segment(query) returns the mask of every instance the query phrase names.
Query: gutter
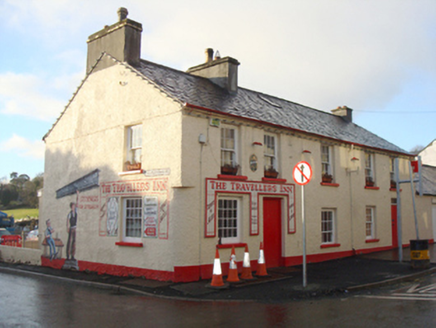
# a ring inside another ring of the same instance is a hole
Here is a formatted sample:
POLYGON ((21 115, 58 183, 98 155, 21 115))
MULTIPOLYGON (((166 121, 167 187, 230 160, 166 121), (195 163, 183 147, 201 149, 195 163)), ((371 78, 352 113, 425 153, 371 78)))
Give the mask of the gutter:
POLYGON ((392 154, 401 155, 413 158, 415 155, 384 149, 353 142, 347 141, 309 132, 302 130, 285 126, 278 124, 263 121, 236 115, 234 114, 224 112, 217 110, 204 107, 192 104, 185 102, 183 106, 184 108, 188 108, 200 110, 230 117, 242 119, 250 121, 259 124, 259 123, 268 125, 274 127, 301 133, 338 142, 348 144, 352 146, 358 146, 364 148, 391 153, 392 154))

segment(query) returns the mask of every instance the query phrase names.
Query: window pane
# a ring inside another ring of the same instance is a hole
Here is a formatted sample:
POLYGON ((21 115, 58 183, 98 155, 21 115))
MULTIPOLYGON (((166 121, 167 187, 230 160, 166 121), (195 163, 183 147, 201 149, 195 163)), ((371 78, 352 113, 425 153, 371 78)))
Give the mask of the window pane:
POLYGON ((322 211, 321 214, 321 235, 322 243, 333 243, 334 241, 334 215, 333 211, 322 211))
POLYGON ((126 204, 125 213, 125 237, 131 237, 140 238, 142 229, 142 199, 138 198, 134 199, 126 199, 125 204, 126 204))
POLYGON ((218 236, 222 238, 238 238, 238 201, 233 199, 218 199, 218 236))

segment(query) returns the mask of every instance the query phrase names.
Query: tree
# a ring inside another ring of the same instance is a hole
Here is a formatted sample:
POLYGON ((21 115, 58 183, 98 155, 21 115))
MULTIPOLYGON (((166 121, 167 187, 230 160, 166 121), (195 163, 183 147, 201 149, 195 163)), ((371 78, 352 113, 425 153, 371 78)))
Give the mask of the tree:
POLYGON ((4 206, 8 206, 11 202, 17 200, 18 196, 18 192, 16 191, 14 187, 9 184, 7 186, 2 189, 0 197, 0 203, 4 205, 4 206))
POLYGON ((421 145, 417 145, 413 147, 410 151, 410 153, 415 154, 417 154, 422 151, 425 147, 421 145))
POLYGON ((3 205, 5 207, 12 207, 28 206, 32 208, 37 208, 39 203, 37 194, 39 189, 43 188, 43 173, 38 174, 32 181, 27 174, 20 174, 20 175, 16 172, 12 172, 10 175, 11 181, 7 184, 0 184, 0 205, 3 205))
POLYGON ((20 196, 22 200, 23 204, 24 204, 32 208, 38 208, 39 203, 38 196, 37 194, 39 189, 43 188, 43 178, 42 174, 37 175, 32 181, 26 181, 23 185, 23 187, 20 193, 20 196))
POLYGON ((30 180, 30 177, 26 174, 22 174, 18 175, 16 172, 12 172, 14 173, 11 173, 11 180, 10 183, 15 186, 16 186, 18 190, 21 190, 26 182, 30 180), (13 175, 14 177, 13 179, 12 177, 13 175))

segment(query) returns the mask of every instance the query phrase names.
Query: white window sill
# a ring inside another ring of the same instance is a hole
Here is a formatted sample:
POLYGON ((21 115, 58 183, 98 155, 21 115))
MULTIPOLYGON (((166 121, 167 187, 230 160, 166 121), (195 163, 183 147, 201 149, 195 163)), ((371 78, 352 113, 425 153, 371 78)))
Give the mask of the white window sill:
POLYGON ((139 174, 143 174, 144 171, 141 169, 139 170, 126 171, 120 172, 117 174, 120 176, 130 175, 139 174))

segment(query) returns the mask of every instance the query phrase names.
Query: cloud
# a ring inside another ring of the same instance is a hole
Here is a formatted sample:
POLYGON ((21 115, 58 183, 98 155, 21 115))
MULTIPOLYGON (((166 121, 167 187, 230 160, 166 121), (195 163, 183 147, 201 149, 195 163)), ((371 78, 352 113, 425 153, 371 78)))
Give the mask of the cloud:
MULTIPOLYGON (((46 78, 29 74, 20 74, 9 72, 0 75, 0 113, 11 115, 19 115, 34 118, 45 121, 53 121, 63 109, 67 101, 58 99, 60 96, 55 94, 59 88, 59 84, 56 84, 56 79, 46 78)), ((78 77, 75 75, 72 77, 68 76, 63 78, 64 82, 78 77)), ((69 86, 69 83, 63 82, 69 86)))
MULTIPOLYGON (((221 0, 218 6, 216 2, 195 0, 150 2, 126 0, 121 4, 129 9, 129 18, 143 23, 142 58, 184 70, 204 61, 204 48, 211 47, 220 50, 221 55, 234 57, 241 62, 239 80, 241 86, 271 94, 327 111, 340 105, 347 105, 355 109, 382 109, 402 92, 417 71, 421 72, 425 79, 436 79, 436 62, 432 58, 436 50, 436 2, 432 0, 411 1, 403 0, 368 0, 364 1, 322 0, 277 0, 273 1, 255 0, 221 0)), ((73 1, 27 0, 24 5, 18 1, 6 0, 0 7, 0 15, 8 24, 34 36, 53 46, 58 45, 56 58, 65 66, 85 66, 84 49, 87 36, 99 30, 106 24, 116 23, 116 11, 120 5, 117 0, 108 0, 103 7, 96 1, 73 1)), ((27 107, 15 100, 7 105, 7 111, 16 112, 27 107)), ((57 80, 65 82, 61 75, 57 80)))
POLYGON ((45 146, 43 141, 41 140, 32 141, 16 134, 13 134, 12 137, 7 140, 0 143, 0 151, 4 152, 8 152, 12 151, 17 154, 21 157, 25 158, 38 159, 43 159, 44 157, 45 146))
POLYGON ((241 62, 239 78, 240 85, 295 101, 327 111, 340 105, 347 105, 356 109, 383 107, 398 95, 417 70, 436 77, 435 61, 432 57, 436 50, 435 24, 436 18, 436 2, 428 1, 417 2, 396 0, 392 1, 250 1, 249 5, 244 1, 233 2, 221 1, 219 6, 196 6, 197 1, 183 1, 183 7, 168 6, 165 17, 154 12, 145 12, 143 39, 143 53, 152 60, 178 66, 184 69, 204 62, 204 48, 211 47, 220 50, 221 56, 233 56, 241 62), (160 20, 147 23, 147 18, 157 14, 160 20))

